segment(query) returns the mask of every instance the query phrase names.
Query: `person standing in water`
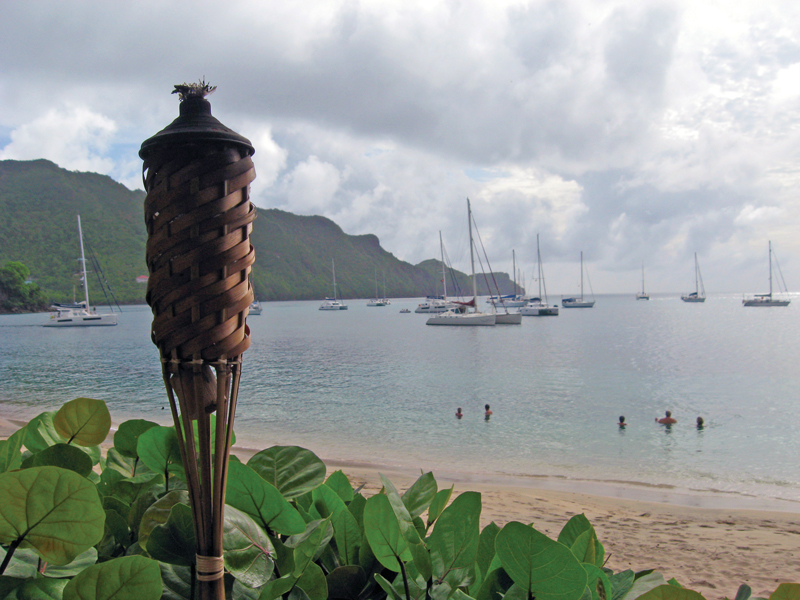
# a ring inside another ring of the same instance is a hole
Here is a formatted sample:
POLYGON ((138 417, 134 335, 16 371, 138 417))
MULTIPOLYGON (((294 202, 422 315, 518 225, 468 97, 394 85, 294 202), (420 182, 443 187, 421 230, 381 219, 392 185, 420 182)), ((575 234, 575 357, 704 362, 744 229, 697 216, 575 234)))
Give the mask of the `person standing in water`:
POLYGON ((463 416, 462 408, 460 407, 458 407, 456 412, 455 415, 458 419, 461 419, 463 416))
POLYGON ((668 409, 665 413, 665 417, 656 420, 659 424, 670 425, 677 423, 677 420, 671 416, 673 414, 668 409))
POLYGON ((698 416, 696 422, 696 426, 698 430, 703 430, 704 428, 704 419, 700 416, 698 416))
POLYGON ((625 418, 624 416, 620 416, 619 419, 618 426, 620 429, 624 429, 626 427, 627 423, 625 422, 625 418))
POLYGON ((487 420, 488 421, 493 413, 491 409, 489 404, 485 404, 485 420, 487 420))

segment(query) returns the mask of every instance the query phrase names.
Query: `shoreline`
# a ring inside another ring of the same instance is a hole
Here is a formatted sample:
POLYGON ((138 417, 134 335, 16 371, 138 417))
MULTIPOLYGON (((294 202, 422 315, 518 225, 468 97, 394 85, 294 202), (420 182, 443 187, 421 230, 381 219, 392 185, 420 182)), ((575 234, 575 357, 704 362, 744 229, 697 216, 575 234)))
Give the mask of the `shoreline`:
MULTIPOLYGON (((554 539, 572 515, 583 513, 590 520, 606 550, 607 566, 616 571, 654 569, 669 579, 674 577, 685 587, 701 593, 709 600, 735 597, 739 584, 749 584, 754 596, 767 597, 783 582, 800 582, 800 504, 778 501, 780 508, 770 510, 762 500, 677 489, 672 486, 650 486, 626 482, 604 482, 544 477, 516 477, 512 475, 475 474, 433 469, 440 490, 452 486, 455 494, 467 491, 480 491, 482 499, 481 527, 493 521, 501 527, 512 520, 530 524, 554 539)), ((326 459, 323 452, 316 452, 326 464, 329 474, 342 469, 355 488, 361 486, 367 496, 381 490, 380 473, 385 474, 403 493, 425 469, 399 465, 383 465, 361 460, 326 459)), ((0 439, 6 437, 28 421, 0 418, 0 439)), ((242 439, 232 450, 243 462, 263 448, 250 448, 242 439)), ((112 431, 104 445, 111 445, 112 431)))

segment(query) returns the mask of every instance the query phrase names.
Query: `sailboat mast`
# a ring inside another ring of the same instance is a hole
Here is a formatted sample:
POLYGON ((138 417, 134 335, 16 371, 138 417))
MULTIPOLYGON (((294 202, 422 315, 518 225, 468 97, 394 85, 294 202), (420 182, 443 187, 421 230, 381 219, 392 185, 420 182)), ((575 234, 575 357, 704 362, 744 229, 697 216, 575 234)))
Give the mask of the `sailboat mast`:
POLYGON ((644 265, 642 262, 642 294, 646 293, 645 292, 645 288, 644 269, 644 265))
POLYGON ((584 291, 583 290, 583 255, 582 250, 580 254, 581 268, 581 302, 583 302, 584 291))
POLYGON ((541 259, 539 241, 539 235, 537 232, 537 257, 538 279, 539 297, 541 302, 542 292, 542 274, 541 259))
POLYGON ((772 288, 773 290, 772 281, 772 265, 771 256, 772 252, 771 247, 771 239, 769 242, 769 294, 770 300, 772 297, 772 288))
POLYGON ((514 285, 513 292, 515 299, 518 294, 517 289, 516 271, 515 260, 515 252, 513 248, 512 251, 512 263, 513 267, 512 271, 514 279, 513 282, 514 285))
POLYGON ((694 254, 695 261, 695 265, 696 287, 696 295, 699 295, 699 286, 698 273, 699 269, 696 251, 694 254))
POLYGON ((332 259, 332 275, 333 281, 334 295, 333 297, 335 301, 337 297, 337 291, 335 275, 335 261, 333 257, 332 259))
POLYGON ((442 267, 442 272, 443 294, 443 300, 447 300, 446 287, 446 277, 444 255, 444 251, 441 230, 439 231, 440 241, 440 248, 442 267))
POLYGON ((90 310, 89 298, 88 291, 88 280, 86 268, 86 264, 84 252, 84 248, 80 215, 77 215, 78 226, 79 230, 79 235, 81 254, 82 275, 83 279, 84 289, 85 296, 86 310, 90 310))
POLYGON ((472 228, 471 225, 472 224, 471 209, 469 199, 467 199, 468 211, 469 231, 469 235, 470 251, 472 280, 473 294, 473 299, 475 303, 475 307, 477 310, 477 283, 475 275, 472 228))

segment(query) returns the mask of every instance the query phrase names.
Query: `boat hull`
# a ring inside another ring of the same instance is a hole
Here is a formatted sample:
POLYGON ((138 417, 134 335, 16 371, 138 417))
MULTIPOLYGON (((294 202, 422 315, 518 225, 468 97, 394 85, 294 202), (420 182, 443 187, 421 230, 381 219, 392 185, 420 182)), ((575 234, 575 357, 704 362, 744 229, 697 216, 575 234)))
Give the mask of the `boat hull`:
POLYGON ((681 299, 683 302, 694 303, 701 303, 705 302, 705 297, 700 297, 682 296, 681 299))
POLYGON ((748 307, 784 307, 790 305, 790 300, 778 300, 772 299, 766 300, 754 299, 749 300, 743 300, 743 306, 748 307))
POLYGON ((100 326, 113 326, 117 325, 117 314, 89 314, 86 315, 51 316, 51 320, 43 325, 46 327, 77 327, 100 326))
POLYGON ((518 313, 513 313, 495 314, 495 321, 497 325, 521 324, 522 320, 522 314, 518 313))
POLYGON ((594 307, 595 301, 576 300, 574 301, 566 300, 562 300, 562 308, 590 308, 594 307))
POLYGON ((496 323, 496 315, 492 314, 476 313, 472 313, 462 314, 449 311, 447 312, 432 316, 427 320, 426 324, 436 326, 494 326, 496 323))
POLYGON ((541 306, 527 306, 520 308, 519 313, 522 316, 532 316, 536 317, 547 316, 558 316, 559 312, 559 308, 556 306, 549 306, 543 305, 541 306))

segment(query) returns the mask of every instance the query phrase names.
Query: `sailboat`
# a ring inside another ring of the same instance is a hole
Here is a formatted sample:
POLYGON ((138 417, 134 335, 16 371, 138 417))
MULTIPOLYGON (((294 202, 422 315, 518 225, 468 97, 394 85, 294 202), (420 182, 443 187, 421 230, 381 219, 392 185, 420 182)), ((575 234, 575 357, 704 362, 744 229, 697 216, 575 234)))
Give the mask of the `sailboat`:
POLYGON ((50 307, 53 311, 48 322, 44 323, 44 327, 74 327, 97 326, 110 326, 117 325, 117 315, 113 313, 98 314, 95 308, 91 307, 89 300, 88 281, 80 215, 77 216, 81 254, 81 275, 84 291, 84 300, 73 304, 54 304, 50 307))
POLYGON ((558 316, 559 310, 557 305, 550 306, 548 302, 541 258, 539 242, 539 234, 537 234, 537 262, 539 289, 539 297, 530 299, 524 307, 520 308, 519 313, 523 316, 558 316))
POLYGON ((366 306, 371 307, 382 307, 387 305, 385 299, 379 297, 378 293, 377 270, 375 270, 375 287, 376 293, 374 298, 369 300, 366 306))
POLYGON ((507 308, 518 308, 524 306, 527 302, 527 301, 522 294, 517 293, 518 290, 516 277, 515 252, 512 248, 513 281, 514 289, 514 294, 491 296, 487 298, 486 302, 495 306, 499 304, 507 308))
POLYGON ((463 312, 451 309, 445 312, 433 315, 426 321, 426 325, 456 326, 494 326, 496 323, 496 315, 492 313, 481 313, 477 307, 477 282, 475 274, 474 255, 474 246, 472 234, 472 215, 469 199, 467 200, 471 268, 471 273, 473 297, 471 301, 467 302, 458 302, 459 305, 466 308, 471 307, 472 311, 463 312))
POLYGON ((706 296, 696 252, 694 253, 695 262, 695 272, 696 288, 694 292, 687 294, 683 294, 680 299, 685 302, 696 303, 700 303, 705 302, 706 296))
POLYGON ((444 248, 441 231, 439 231, 442 272, 443 296, 428 296, 425 301, 418 305, 414 312, 421 314, 430 314, 443 313, 452 309, 457 309, 460 307, 455 303, 447 300, 446 274, 445 267, 444 248))
POLYGON ((567 308, 591 308, 595 305, 595 300, 585 300, 584 297, 583 276, 584 272, 583 261, 583 254, 581 250, 580 256, 581 272, 581 293, 579 298, 562 298, 562 307, 567 308))
POLYGON ((648 300, 650 299, 649 295, 645 291, 644 268, 644 264, 642 262, 642 291, 636 294, 636 300, 648 300))
POLYGON ((254 300, 251 304, 248 311, 248 315, 262 315, 262 306, 259 300, 254 300))
POLYGON ((345 304, 337 299, 337 292, 335 272, 335 262, 332 257, 332 266, 333 288, 334 294, 332 298, 325 298, 325 299, 319 308, 319 310, 333 311, 338 310, 347 310, 348 308, 345 304))
MULTIPOLYGON (((761 307, 784 306, 789 306, 790 300, 786 299, 777 299, 773 298, 772 253, 771 240, 769 243, 769 293, 756 295, 752 298, 748 299, 743 299, 743 305, 746 307, 761 307)), ((784 292, 785 288, 785 281, 784 284, 784 292)))

